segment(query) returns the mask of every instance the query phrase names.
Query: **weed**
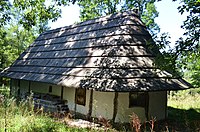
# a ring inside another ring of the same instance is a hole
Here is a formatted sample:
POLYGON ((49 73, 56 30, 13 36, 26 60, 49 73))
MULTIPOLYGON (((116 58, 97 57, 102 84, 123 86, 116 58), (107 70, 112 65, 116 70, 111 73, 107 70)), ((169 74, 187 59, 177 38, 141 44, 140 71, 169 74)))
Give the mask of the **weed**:
POLYGON ((105 127, 105 131, 106 131, 111 128, 112 128, 112 124, 111 126, 110 121, 105 118, 101 116, 98 118, 98 122, 105 127))
POLYGON ((140 132, 141 122, 138 116, 134 113, 133 112, 131 116, 130 114, 130 122, 132 130, 134 130, 134 128, 136 132, 140 132))
POLYGON ((156 120, 155 116, 154 118, 152 117, 153 118, 149 121, 148 122, 150 125, 151 126, 150 129, 151 132, 154 132, 155 124, 156 120))

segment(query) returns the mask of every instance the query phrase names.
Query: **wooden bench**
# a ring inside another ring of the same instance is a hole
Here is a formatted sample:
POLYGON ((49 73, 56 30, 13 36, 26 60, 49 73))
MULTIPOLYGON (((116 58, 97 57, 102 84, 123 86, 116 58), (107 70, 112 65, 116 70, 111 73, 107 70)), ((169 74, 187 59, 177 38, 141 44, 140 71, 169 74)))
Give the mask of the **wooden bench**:
POLYGON ((35 94, 35 92, 33 96, 34 106, 35 108, 39 108, 39 109, 43 107, 45 112, 63 112, 61 113, 65 112, 68 112, 69 110, 67 103, 67 101, 65 100, 61 100, 59 96, 52 95, 46 94, 35 94))

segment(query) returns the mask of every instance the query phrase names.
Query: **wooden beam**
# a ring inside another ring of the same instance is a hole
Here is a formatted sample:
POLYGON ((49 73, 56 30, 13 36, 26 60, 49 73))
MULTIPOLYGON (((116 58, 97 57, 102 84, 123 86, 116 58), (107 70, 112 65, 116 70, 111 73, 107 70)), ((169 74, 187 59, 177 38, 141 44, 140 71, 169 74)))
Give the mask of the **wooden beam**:
POLYGON ((113 110, 113 117, 112 120, 114 124, 115 120, 118 110, 118 92, 115 92, 115 94, 113 102, 114 105, 113 110))
POLYGON ((90 120, 92 115, 92 111, 93 103, 93 89, 91 89, 90 92, 90 97, 89 104, 89 108, 87 116, 88 120, 90 120))

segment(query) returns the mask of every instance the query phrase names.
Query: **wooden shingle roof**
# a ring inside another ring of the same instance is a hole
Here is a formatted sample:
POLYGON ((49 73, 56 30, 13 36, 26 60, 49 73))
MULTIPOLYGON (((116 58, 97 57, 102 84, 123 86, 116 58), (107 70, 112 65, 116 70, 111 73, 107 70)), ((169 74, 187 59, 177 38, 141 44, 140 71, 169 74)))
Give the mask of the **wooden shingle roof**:
POLYGON ((126 11, 128 12, 118 13, 72 25, 48 31, 41 34, 26 51, 22 53, 18 59, 7 69, 2 72, 1 76, 17 79, 49 83, 63 86, 76 88, 78 87, 103 91, 147 91, 168 90, 185 89, 192 86, 181 78, 172 78, 171 74, 158 69, 153 65, 155 56, 158 50, 153 51, 149 49, 149 45, 154 45, 152 38, 145 26, 134 11, 126 11))

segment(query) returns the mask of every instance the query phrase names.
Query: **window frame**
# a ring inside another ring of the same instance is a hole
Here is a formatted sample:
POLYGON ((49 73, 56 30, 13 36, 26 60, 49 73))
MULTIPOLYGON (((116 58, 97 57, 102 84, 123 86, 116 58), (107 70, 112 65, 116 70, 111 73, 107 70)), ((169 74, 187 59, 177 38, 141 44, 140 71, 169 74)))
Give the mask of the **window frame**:
POLYGON ((129 92, 129 108, 137 107, 141 107, 146 108, 148 101, 148 93, 146 92, 129 92), (134 96, 136 97, 133 97, 134 96))
POLYGON ((76 104, 85 106, 86 104, 86 89, 84 88, 76 88, 75 93, 75 102, 76 104))

